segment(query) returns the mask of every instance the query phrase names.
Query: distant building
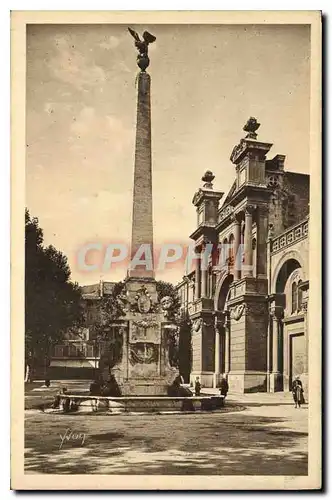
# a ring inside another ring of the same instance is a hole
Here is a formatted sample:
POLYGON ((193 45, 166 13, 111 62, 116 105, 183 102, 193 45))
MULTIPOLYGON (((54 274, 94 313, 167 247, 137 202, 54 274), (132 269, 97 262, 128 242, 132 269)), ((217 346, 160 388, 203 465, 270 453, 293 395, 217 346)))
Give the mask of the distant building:
POLYGON ((202 178, 204 184, 194 195, 193 202, 197 212, 197 227, 191 235, 197 253, 202 256, 210 243, 213 250, 209 256, 207 266, 202 266, 201 259, 196 259, 195 271, 183 279, 177 287, 183 310, 188 314, 192 321, 193 362, 191 382, 198 376, 205 387, 217 386, 223 373, 227 374, 231 391, 241 392, 264 391, 288 391, 295 376, 299 375, 306 389, 308 372, 308 348, 307 309, 309 286, 308 254, 309 250, 308 228, 309 220, 309 175, 284 171, 285 155, 277 155, 270 159, 265 158, 273 144, 258 141, 256 131, 259 125, 255 119, 250 119, 244 128, 247 134, 234 148, 230 158, 235 167, 235 180, 228 194, 213 190, 214 175, 208 170, 202 178))
POLYGON ((50 365, 49 374, 50 378, 55 379, 73 379, 77 378, 86 379, 92 379, 99 365, 100 355, 100 347, 99 343, 95 337, 93 327, 100 313, 100 301, 103 296, 111 294, 115 283, 101 281, 100 283, 81 287, 83 303, 85 314, 85 326, 78 331, 69 331, 62 343, 54 346, 50 365))

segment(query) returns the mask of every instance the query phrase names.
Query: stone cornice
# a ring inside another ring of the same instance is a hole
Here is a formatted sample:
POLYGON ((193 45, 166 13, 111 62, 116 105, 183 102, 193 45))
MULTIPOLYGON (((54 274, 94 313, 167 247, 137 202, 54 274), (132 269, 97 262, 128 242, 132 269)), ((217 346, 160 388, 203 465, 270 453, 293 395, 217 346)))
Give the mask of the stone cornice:
POLYGON ((201 237, 202 239, 202 243, 204 242, 203 238, 206 237, 210 240, 214 241, 216 238, 217 233, 216 232, 215 225, 211 226, 205 224, 201 224, 193 233, 191 233, 189 237, 193 240, 197 242, 201 237))
POLYGON ((233 164, 238 164, 241 160, 248 152, 252 151, 257 152, 260 156, 264 157, 268 153, 271 148, 273 144, 271 143, 265 143, 258 141, 254 139, 241 139, 239 144, 234 147, 232 152, 230 158, 233 164))
POLYGON ((221 199, 224 194, 223 192, 219 191, 215 191, 212 189, 203 188, 199 188, 197 192, 195 194, 192 201, 193 205, 197 207, 205 198, 208 199, 214 199, 218 201, 221 199))

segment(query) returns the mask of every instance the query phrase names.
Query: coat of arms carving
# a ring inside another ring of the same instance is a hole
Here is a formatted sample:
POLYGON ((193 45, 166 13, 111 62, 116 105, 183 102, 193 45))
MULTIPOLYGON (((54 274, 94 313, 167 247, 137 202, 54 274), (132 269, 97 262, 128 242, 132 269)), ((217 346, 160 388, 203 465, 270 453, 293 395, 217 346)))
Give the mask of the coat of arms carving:
POLYGON ((152 301, 151 303, 151 298, 145 286, 142 286, 142 287, 138 292, 135 297, 138 311, 142 313, 148 313, 151 309, 152 301))

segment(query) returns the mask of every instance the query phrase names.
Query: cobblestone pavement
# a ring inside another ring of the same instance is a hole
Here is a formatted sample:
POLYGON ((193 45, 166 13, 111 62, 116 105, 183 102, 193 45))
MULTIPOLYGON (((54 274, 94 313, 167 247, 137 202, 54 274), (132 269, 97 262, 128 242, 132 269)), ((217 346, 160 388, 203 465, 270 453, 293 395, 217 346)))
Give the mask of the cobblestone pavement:
POLYGON ((133 474, 250 475, 307 475, 308 408, 294 409, 291 394, 276 394, 230 395, 228 399, 233 402, 238 401, 246 408, 242 411, 226 413, 208 413, 177 415, 66 415, 44 414, 34 410, 26 411, 26 443, 25 468, 27 473, 92 474, 133 474), (67 434, 69 439, 61 440, 67 434))

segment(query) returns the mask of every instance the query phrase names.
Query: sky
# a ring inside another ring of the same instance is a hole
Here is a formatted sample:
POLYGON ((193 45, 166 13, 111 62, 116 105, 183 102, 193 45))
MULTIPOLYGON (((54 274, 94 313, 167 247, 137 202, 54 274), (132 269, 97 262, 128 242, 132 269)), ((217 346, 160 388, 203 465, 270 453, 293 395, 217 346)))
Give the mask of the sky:
MULTIPOLYGON (((309 174, 310 28, 302 25, 132 25, 140 33, 147 29, 157 37, 156 43, 149 45, 151 83, 154 241, 158 247, 164 243, 188 244, 190 234, 196 227, 196 215, 192 200, 195 191, 202 186, 201 177, 208 168, 215 173, 214 188, 226 194, 234 180, 235 168, 229 159, 232 149, 244 135, 242 128, 249 117, 254 115, 261 124, 258 134, 258 140, 274 143, 268 157, 278 154, 286 154, 285 169, 309 174)), ((81 271, 77 263, 78 252, 86 243, 101 242, 104 248, 109 243, 130 243, 136 111, 136 51, 126 25, 29 25, 27 31, 26 130, 26 205, 31 215, 37 217, 44 232, 44 243, 53 245, 67 256, 72 273, 72 279, 82 285, 100 281, 116 281, 125 278, 126 271, 122 265, 109 270, 81 271)), ((181 263, 155 276, 176 283, 186 271, 181 263)))

